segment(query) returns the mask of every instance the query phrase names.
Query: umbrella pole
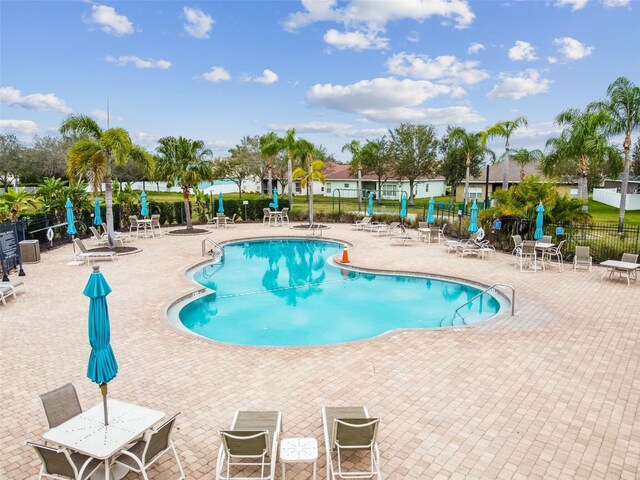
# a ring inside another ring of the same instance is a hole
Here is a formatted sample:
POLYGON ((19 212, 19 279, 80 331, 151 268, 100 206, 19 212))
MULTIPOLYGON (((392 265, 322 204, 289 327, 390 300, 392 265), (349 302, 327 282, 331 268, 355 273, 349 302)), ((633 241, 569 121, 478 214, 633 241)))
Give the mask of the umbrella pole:
POLYGON ((104 421, 105 425, 108 425, 108 421, 107 402, 107 390, 108 386, 107 383, 102 383, 101 385, 100 383, 100 388, 102 395, 103 399, 104 415, 104 421))

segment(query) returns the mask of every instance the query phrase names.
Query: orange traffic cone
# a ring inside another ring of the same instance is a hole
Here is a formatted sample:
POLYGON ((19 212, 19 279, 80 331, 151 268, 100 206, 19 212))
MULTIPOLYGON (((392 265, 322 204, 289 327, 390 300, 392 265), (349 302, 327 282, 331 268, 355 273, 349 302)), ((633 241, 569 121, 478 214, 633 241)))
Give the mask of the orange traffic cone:
POLYGON ((341 262, 342 263, 350 263, 348 255, 348 251, 347 246, 345 243, 341 262))

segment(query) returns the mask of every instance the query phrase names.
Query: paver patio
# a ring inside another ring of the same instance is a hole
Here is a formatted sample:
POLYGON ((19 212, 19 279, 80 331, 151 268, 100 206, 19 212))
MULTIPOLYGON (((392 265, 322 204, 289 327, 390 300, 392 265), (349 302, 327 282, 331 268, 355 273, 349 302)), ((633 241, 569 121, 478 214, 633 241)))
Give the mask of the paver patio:
MULTIPOLYGON (((112 327, 112 344, 121 369, 109 387, 110 396, 170 413, 182 410, 173 438, 189 479, 212 478, 219 444, 218 431, 228 427, 236 409, 283 409, 283 436, 315 436, 320 442, 319 478, 324 478, 325 460, 320 415, 322 405, 366 405, 373 416, 382 418, 379 438, 383 473, 389 479, 473 478, 508 479, 638 478, 640 474, 640 283, 599 281, 604 270, 522 273, 509 266, 510 257, 499 253, 486 260, 448 255, 439 244, 393 245, 388 239, 350 230, 346 225, 333 225, 325 236, 354 243, 350 255, 353 266, 460 276, 489 285, 497 282, 513 284, 518 292, 516 314, 470 328, 397 332, 378 338, 344 345, 307 348, 259 348, 230 346, 195 340, 171 331, 160 319, 160 309, 167 300, 194 286, 183 277, 184 268, 199 262, 201 237, 168 237, 138 240, 142 253, 99 264, 114 293, 108 296, 112 327)), ((46 425, 36 394, 73 381, 84 409, 100 401, 99 388, 85 377, 88 356, 87 323, 88 300, 81 294, 91 269, 66 265, 72 253, 70 245, 44 254, 42 263, 25 266, 27 291, 0 308, 0 479, 36 478, 40 461, 24 443, 26 439, 41 441, 46 425)), ((296 235, 295 230, 241 224, 235 229, 211 231, 216 241, 267 235, 296 235)), ((154 479, 178 478, 178 470, 169 454, 149 474, 154 479)), ((287 467, 287 479, 310 479, 311 466, 300 464, 287 467)))

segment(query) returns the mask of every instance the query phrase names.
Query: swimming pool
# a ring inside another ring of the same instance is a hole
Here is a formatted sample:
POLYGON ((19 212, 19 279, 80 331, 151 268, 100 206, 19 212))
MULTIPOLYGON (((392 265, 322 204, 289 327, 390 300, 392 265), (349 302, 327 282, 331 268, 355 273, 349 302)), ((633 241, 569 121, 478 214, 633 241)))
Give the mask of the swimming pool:
MULTIPOLYGON (((417 276, 363 272, 344 269, 329 260, 343 249, 343 245, 329 241, 298 239, 270 239, 237 242, 224 245, 224 257, 191 272, 193 280, 216 292, 198 296, 175 305, 174 317, 187 329, 204 337, 225 343, 262 346, 303 346, 331 344, 371 338, 396 329, 431 328, 464 323, 459 315, 453 322, 454 310, 481 292, 477 287, 457 282, 423 276, 417 276)), ((486 293, 464 307, 460 312, 465 322, 470 324, 488 319, 500 311, 500 300, 486 293)))

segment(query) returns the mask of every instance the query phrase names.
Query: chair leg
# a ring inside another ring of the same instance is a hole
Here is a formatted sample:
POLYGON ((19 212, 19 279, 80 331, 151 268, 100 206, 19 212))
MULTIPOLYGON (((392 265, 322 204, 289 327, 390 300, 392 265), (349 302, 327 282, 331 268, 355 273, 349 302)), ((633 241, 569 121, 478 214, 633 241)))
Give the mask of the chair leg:
POLYGON ((171 442, 171 448, 174 454, 176 461, 178 467, 180 472, 180 476, 179 480, 183 480, 186 478, 184 472, 183 468, 180 461, 175 447, 172 441, 171 442))

